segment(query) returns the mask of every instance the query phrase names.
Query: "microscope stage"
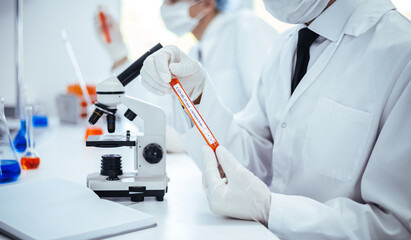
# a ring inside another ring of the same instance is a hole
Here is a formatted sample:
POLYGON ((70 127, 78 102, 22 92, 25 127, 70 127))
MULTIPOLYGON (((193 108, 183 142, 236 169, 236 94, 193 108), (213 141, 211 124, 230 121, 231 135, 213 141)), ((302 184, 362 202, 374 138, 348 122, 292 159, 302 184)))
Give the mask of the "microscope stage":
POLYGON ((100 175, 100 173, 95 173, 87 175, 87 186, 91 189, 98 195, 101 197, 131 197, 131 201, 144 201, 144 197, 155 197, 159 201, 163 201, 163 198, 168 189, 167 188, 168 183, 169 179, 167 175, 159 176, 139 176, 135 173, 126 173, 118 176, 119 180, 115 181, 111 181, 107 180, 107 176, 100 175))
POLYGON ((86 146, 89 147, 112 148, 116 147, 129 146, 131 147, 136 146, 136 141, 137 141, 135 136, 131 136, 128 138, 124 135, 89 135, 86 141, 86 146))

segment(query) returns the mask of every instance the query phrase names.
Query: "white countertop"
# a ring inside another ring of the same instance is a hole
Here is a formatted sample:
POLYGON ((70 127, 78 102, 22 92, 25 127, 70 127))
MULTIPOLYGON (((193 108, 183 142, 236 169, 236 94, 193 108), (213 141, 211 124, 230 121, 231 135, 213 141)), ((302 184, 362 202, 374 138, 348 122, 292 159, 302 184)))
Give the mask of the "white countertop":
MULTIPOLYGON (((145 198, 144 202, 135 203, 126 198, 112 200, 147 213, 153 215, 157 223, 157 227, 113 237, 109 239, 208 239, 212 240, 223 239, 278 239, 269 230, 258 222, 240 220, 214 215, 209 209, 205 193, 202 188, 201 173, 191 159, 185 154, 167 154, 167 172, 170 179, 168 187, 168 192, 162 202, 157 201, 153 198, 145 198)), ((13 183, 1 184, 0 187, 15 184, 54 177, 61 178, 86 185, 86 176, 91 173, 99 171, 101 155, 108 153, 122 154, 123 171, 133 171, 133 151, 127 147, 106 149, 98 148, 86 148, 84 138, 85 126, 79 125, 59 125, 48 130, 42 137, 38 144, 37 149, 41 161, 38 170, 23 170, 18 180, 13 183)), ((1 235, 0 239, 8 239, 1 235)))

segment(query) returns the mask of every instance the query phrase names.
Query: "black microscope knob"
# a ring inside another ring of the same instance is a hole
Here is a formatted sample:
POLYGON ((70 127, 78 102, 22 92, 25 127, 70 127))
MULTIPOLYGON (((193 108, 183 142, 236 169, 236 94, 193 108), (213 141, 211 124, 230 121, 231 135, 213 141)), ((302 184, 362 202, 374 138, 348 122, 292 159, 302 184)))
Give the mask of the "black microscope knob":
POLYGON ((146 146, 143 151, 143 156, 146 161, 152 164, 156 164, 156 163, 160 162, 163 157, 163 152, 162 148, 159 144, 153 143, 151 143, 146 146))
POLYGON ((128 109, 125 113, 124 116, 131 121, 133 121, 137 115, 138 114, 135 114, 132 110, 128 109))

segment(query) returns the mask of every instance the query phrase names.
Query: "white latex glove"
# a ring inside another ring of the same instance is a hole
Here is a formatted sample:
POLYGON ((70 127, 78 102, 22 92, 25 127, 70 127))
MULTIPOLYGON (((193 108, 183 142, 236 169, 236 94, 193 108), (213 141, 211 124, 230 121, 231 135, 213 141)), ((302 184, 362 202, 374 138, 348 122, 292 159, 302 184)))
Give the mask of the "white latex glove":
POLYGON ((205 164, 205 169, 203 175, 203 186, 206 192, 210 209, 213 213, 241 219, 252 220, 258 221, 267 226, 269 212, 271 201, 271 193, 267 186, 257 177, 247 169, 241 165, 227 149, 222 146, 217 147, 215 155, 211 148, 205 145, 203 148, 203 156, 205 164), (222 168, 226 175, 226 178, 221 179, 219 171, 217 167, 217 163, 216 154, 222 168))
POLYGON ((105 34, 104 35, 103 26, 100 17, 99 13, 103 10, 99 10, 96 14, 94 20, 95 24, 95 29, 99 39, 103 45, 110 56, 114 63, 116 63, 126 57, 128 53, 126 45, 124 43, 121 32, 120 33, 119 25, 108 13, 103 11, 104 16, 105 14, 105 20, 109 31, 110 41, 108 44, 105 34))
POLYGON ((152 92, 158 95, 170 94, 174 94, 169 83, 172 78, 172 74, 177 77, 185 90, 189 96, 193 101, 198 98, 203 91, 206 73, 201 64, 191 58, 175 46, 166 46, 151 55, 144 61, 140 75, 142 79, 142 85, 152 92))

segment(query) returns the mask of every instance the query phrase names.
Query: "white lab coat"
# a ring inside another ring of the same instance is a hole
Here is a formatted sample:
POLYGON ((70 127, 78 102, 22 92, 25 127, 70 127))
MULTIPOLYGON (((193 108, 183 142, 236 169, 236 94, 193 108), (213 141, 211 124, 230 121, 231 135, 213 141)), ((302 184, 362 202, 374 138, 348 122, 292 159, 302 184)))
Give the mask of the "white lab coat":
MULTIPOLYGON (((220 143, 228 148, 242 163, 267 184, 272 192, 272 197, 268 225, 269 229, 282 239, 411 239, 411 23, 397 12, 389 0, 346 0, 336 1, 308 27, 331 40, 314 59, 305 76, 290 98, 290 90, 298 31, 302 25, 281 36, 264 68, 261 80, 245 110, 234 116, 219 103, 210 81, 206 82, 199 110, 220 143)), ((191 139, 191 149, 201 155, 201 145, 205 144, 198 132, 190 123, 181 108, 176 106, 174 112, 176 119, 175 126, 187 139, 191 139)))
POLYGON ((190 50, 189 55, 200 62, 207 71, 216 89, 217 94, 225 106, 234 113, 244 109, 245 105, 247 104, 260 77, 262 69, 266 59, 271 51, 278 36, 276 30, 250 10, 242 10, 223 13, 217 15, 208 26, 203 35, 200 42, 190 50))

